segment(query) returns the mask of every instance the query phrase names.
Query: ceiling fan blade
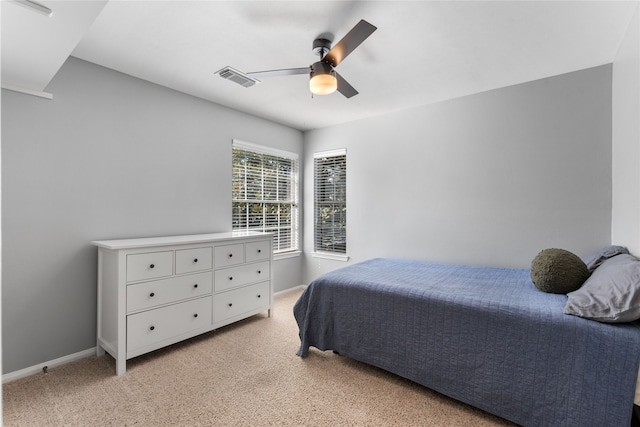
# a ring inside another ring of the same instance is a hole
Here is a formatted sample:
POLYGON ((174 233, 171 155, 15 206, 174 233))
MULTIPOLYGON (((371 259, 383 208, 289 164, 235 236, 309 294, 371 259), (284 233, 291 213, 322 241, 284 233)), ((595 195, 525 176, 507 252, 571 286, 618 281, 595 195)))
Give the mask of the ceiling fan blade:
POLYGON ((341 75, 336 72, 335 74, 337 81, 337 90, 347 98, 351 98, 353 96, 357 95, 359 92, 344 79, 341 75))
POLYGON ((377 28, 365 20, 361 20, 322 58, 322 61, 330 64, 335 67, 373 33, 377 28))
POLYGON ((312 68, 308 67, 303 67, 301 68, 284 69, 261 71, 255 72, 251 72, 245 73, 250 77, 259 79, 260 78, 264 78, 284 76, 304 74, 310 74, 312 68))

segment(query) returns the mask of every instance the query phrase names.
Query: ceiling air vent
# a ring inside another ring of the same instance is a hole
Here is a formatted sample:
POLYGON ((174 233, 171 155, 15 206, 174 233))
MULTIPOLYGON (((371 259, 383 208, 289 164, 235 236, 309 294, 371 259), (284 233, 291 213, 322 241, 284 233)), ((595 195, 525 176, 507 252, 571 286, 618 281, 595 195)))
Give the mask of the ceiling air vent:
POLYGON ((232 81, 244 87, 250 87, 260 82, 259 80, 252 78, 245 74, 233 68, 229 67, 226 67, 216 72, 221 77, 232 81))

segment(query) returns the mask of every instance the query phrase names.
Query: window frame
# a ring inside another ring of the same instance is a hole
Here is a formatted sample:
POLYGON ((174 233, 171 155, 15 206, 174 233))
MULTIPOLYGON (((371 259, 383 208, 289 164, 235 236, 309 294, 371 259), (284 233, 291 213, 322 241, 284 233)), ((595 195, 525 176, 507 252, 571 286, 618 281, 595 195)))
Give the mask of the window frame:
POLYGON ((348 201, 347 196, 347 176, 348 172, 347 161, 347 152, 346 148, 332 150, 313 153, 314 205, 314 214, 313 246, 314 250, 312 257, 343 261, 348 261, 347 248, 347 205, 348 201), (344 241, 344 251, 326 250, 322 248, 318 240, 321 233, 319 229, 321 215, 319 211, 320 207, 319 195, 318 168, 320 159, 326 159, 332 157, 344 157, 344 164, 345 170, 343 176, 344 182, 342 186, 344 201, 337 204, 344 205, 344 213, 340 215, 343 217, 342 228, 341 234, 344 241))
POLYGON ((274 245, 273 252, 274 258, 284 258, 300 255, 300 235, 299 204, 298 200, 299 196, 299 155, 296 153, 269 147, 237 139, 232 139, 232 193, 231 197, 232 201, 232 231, 239 231, 249 230, 256 231, 270 231, 267 223, 265 223, 264 218, 260 228, 250 227, 248 220, 245 227, 235 227, 235 209, 236 203, 253 203, 258 203, 262 202, 269 203, 282 203, 290 205, 291 219, 291 226, 285 228, 290 230, 290 237, 291 245, 284 249, 276 249, 279 242, 277 231, 272 231, 274 234, 274 245), (257 157, 261 155, 290 160, 292 163, 291 175, 289 179, 289 183, 292 187, 290 192, 291 199, 284 200, 274 199, 257 199, 255 200, 246 198, 242 199, 238 199, 234 198, 234 186, 236 181, 235 172, 236 168, 234 154, 235 149, 246 151, 253 154, 257 157))

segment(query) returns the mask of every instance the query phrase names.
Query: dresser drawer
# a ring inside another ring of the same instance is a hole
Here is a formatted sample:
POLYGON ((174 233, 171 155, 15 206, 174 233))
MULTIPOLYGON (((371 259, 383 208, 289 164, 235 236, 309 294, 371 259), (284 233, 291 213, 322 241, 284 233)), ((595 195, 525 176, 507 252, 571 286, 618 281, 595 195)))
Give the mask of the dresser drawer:
POLYGON ((212 269, 212 247, 201 248, 178 250, 176 252, 176 274, 180 274, 212 269))
POLYGON ((212 272, 201 273, 189 275, 139 283, 127 286, 127 313, 138 311, 186 299, 205 295, 212 292, 212 280, 213 276, 212 272))
POLYGON ((162 252, 157 252, 134 254, 127 255, 126 272, 127 282, 131 282, 169 276, 173 275, 173 251, 166 251, 162 252))
POLYGON ((220 292, 229 289, 253 283, 270 279, 270 263, 267 261, 264 262, 256 263, 223 269, 215 271, 215 277, 214 286, 215 292, 220 292))
POLYGON ((230 245, 216 246, 214 250, 214 264, 215 268, 220 268, 244 263, 244 244, 234 244, 230 245))
POLYGON ((217 294, 214 303, 214 322, 219 322, 263 307, 268 308, 269 304, 269 288, 270 284, 268 281, 217 294))
POLYGON ((211 324, 212 310, 212 296, 184 302, 127 316, 127 352, 132 352, 136 350, 194 330, 207 327, 211 324))
POLYGON ((271 247, 271 240, 264 240, 266 241, 253 242, 245 244, 245 262, 251 262, 263 260, 269 260, 270 258, 272 248, 271 247))

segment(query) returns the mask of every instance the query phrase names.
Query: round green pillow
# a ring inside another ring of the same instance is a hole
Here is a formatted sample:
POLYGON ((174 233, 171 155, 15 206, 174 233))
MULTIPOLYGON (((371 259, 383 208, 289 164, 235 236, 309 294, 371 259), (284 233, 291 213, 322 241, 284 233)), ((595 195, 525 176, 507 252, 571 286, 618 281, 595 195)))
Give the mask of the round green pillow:
POLYGON ((533 284, 540 290, 548 293, 565 294, 579 289, 590 275, 586 264, 576 255, 564 249, 551 248, 542 250, 532 261, 530 274, 533 284))

